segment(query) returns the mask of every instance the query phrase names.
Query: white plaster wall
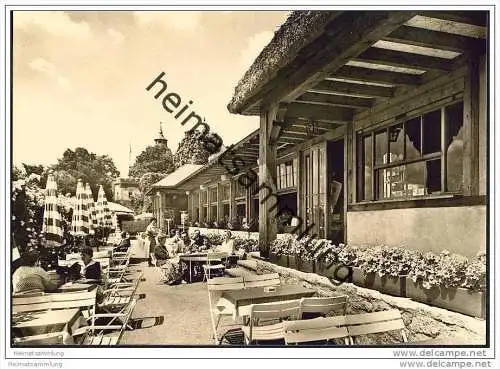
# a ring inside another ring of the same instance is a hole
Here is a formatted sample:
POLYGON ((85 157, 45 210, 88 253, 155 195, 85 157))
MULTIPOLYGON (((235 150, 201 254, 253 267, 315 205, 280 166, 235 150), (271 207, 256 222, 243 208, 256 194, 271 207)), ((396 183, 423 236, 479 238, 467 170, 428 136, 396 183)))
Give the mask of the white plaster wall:
POLYGON ((375 246, 379 245, 400 246, 426 251, 440 252, 444 249, 469 257, 473 257, 480 251, 484 251, 486 246, 486 206, 467 206, 462 207, 420 208, 351 212, 347 213, 347 244, 362 246, 375 246))

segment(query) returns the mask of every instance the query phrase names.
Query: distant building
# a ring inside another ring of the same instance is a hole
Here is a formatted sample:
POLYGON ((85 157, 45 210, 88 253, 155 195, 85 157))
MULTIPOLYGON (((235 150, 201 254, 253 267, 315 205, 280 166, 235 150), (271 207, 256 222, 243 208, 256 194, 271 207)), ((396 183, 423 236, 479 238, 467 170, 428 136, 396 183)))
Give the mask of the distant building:
POLYGON ((139 184, 139 180, 134 178, 117 178, 113 183, 113 196, 114 202, 118 203, 125 206, 130 206, 132 202, 132 198, 136 195, 140 195, 139 184))

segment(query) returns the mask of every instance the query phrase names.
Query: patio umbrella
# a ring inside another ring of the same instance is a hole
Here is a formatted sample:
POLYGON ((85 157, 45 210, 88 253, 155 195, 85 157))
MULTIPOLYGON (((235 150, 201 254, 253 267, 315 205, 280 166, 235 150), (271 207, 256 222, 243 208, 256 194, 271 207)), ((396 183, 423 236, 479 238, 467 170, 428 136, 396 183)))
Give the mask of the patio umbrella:
POLYGON ((89 234, 89 216, 87 206, 87 197, 83 183, 81 179, 79 179, 77 184, 76 197, 73 212, 71 228, 71 233, 75 236, 83 236, 89 234))
POLYGON ((61 245, 63 241, 63 231, 61 221, 61 216, 58 209, 57 185, 53 175, 49 174, 47 179, 44 209, 42 229, 42 233, 43 233, 48 247, 57 247, 61 245))
POLYGON ((111 214, 106 197, 103 187, 100 184, 98 195, 97 205, 96 207, 98 224, 102 227, 112 229, 112 223, 111 214))
POLYGON ((93 233, 95 228, 98 226, 96 207, 90 185, 87 183, 85 186, 85 188, 87 196, 88 207, 89 217, 89 233, 93 233))

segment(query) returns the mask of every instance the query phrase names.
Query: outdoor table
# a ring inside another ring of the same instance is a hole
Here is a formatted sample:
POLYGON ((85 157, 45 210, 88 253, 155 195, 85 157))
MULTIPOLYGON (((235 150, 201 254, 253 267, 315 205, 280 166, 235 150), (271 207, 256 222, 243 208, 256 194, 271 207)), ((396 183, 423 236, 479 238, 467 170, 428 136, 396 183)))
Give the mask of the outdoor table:
POLYGON ((64 343, 67 344, 74 344, 71 335, 82 323, 81 319, 82 315, 80 310, 76 308, 73 309, 49 310, 37 312, 26 312, 15 314, 13 314, 12 321, 13 325, 12 330, 14 337, 23 337, 44 334, 48 333, 63 332, 65 336, 64 343))
POLYGON ((192 263, 205 263, 207 258, 207 253, 192 253, 190 254, 185 254, 179 255, 179 260, 182 261, 187 262, 189 265, 189 283, 192 283, 192 263))
POLYGON ((59 287, 58 290, 60 292, 70 292, 85 291, 89 291, 95 287, 97 285, 93 284, 78 282, 67 282, 59 287))
POLYGON ((236 290, 224 291, 221 297, 233 304, 234 308, 234 318, 240 316, 244 317, 250 315, 250 305, 254 304, 274 302, 294 300, 304 297, 312 297, 316 292, 315 290, 295 285, 281 285, 276 287, 275 291, 266 292, 266 287, 260 287, 248 288, 240 290, 236 290))

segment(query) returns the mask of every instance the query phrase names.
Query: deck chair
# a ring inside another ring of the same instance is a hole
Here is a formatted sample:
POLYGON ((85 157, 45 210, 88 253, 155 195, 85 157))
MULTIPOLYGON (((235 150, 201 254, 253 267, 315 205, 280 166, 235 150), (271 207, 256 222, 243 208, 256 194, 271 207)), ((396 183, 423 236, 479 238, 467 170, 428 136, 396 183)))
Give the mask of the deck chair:
POLYGON ((225 265, 223 264, 221 259, 227 257, 229 254, 222 252, 207 252, 206 264, 203 265, 204 273, 203 281, 209 280, 211 276, 222 276, 225 270, 225 265))
POLYGON ((137 295, 137 291, 139 283, 142 277, 142 273, 139 273, 135 281, 131 282, 126 282, 118 283, 112 286, 113 287, 102 292, 105 297, 98 305, 99 308, 109 313, 117 313, 123 312, 132 299, 139 299, 139 296, 137 295))
POLYGON ((343 296, 323 297, 317 297, 301 298, 301 319, 305 319, 316 318, 320 316, 325 316, 331 312, 335 312, 339 311, 342 315, 346 315, 346 312, 348 296, 342 295, 343 296))
POLYGON ((79 340, 82 345, 89 345, 108 346, 118 344, 124 331, 129 325, 129 321, 135 307, 137 300, 136 298, 132 298, 122 311, 115 313, 101 313, 95 314, 88 318, 89 325, 81 328, 74 333, 73 332, 73 337, 83 337, 79 340), (105 325, 97 325, 98 319, 109 319, 105 325))
POLYGON ((287 321, 283 322, 283 326, 285 342, 287 345, 304 343, 317 344, 319 340, 326 343, 330 340, 335 339, 344 339, 345 344, 349 345, 349 336, 347 328, 345 325, 345 316, 334 316, 336 317, 318 318, 305 320, 287 321))
POLYGON ((226 277, 221 277, 217 278, 212 278, 207 280, 207 285, 210 313, 214 339, 216 344, 221 344, 224 337, 219 337, 217 332, 221 319, 226 316, 233 316, 235 313, 233 304, 220 296, 225 291, 236 290, 240 290, 244 288, 243 277, 230 278, 226 277))
POLYGON ((277 302, 250 305, 250 312, 249 325, 242 327, 246 344, 256 341, 268 341, 284 339, 284 333, 282 320, 287 319, 298 319, 300 312, 300 300, 293 300, 289 301, 277 302), (262 325, 260 324, 264 321, 271 324, 262 325))
POLYGON ((270 274, 257 275, 245 276, 244 279, 245 288, 262 287, 277 286, 281 284, 280 278, 278 273, 268 273, 270 274))
POLYGON ((350 343, 354 344, 356 337, 370 334, 396 331, 400 331, 403 342, 407 342, 407 337, 405 331, 404 332, 405 326, 400 311, 396 309, 390 310, 369 313, 350 315, 345 315, 346 323, 349 335, 350 343))

